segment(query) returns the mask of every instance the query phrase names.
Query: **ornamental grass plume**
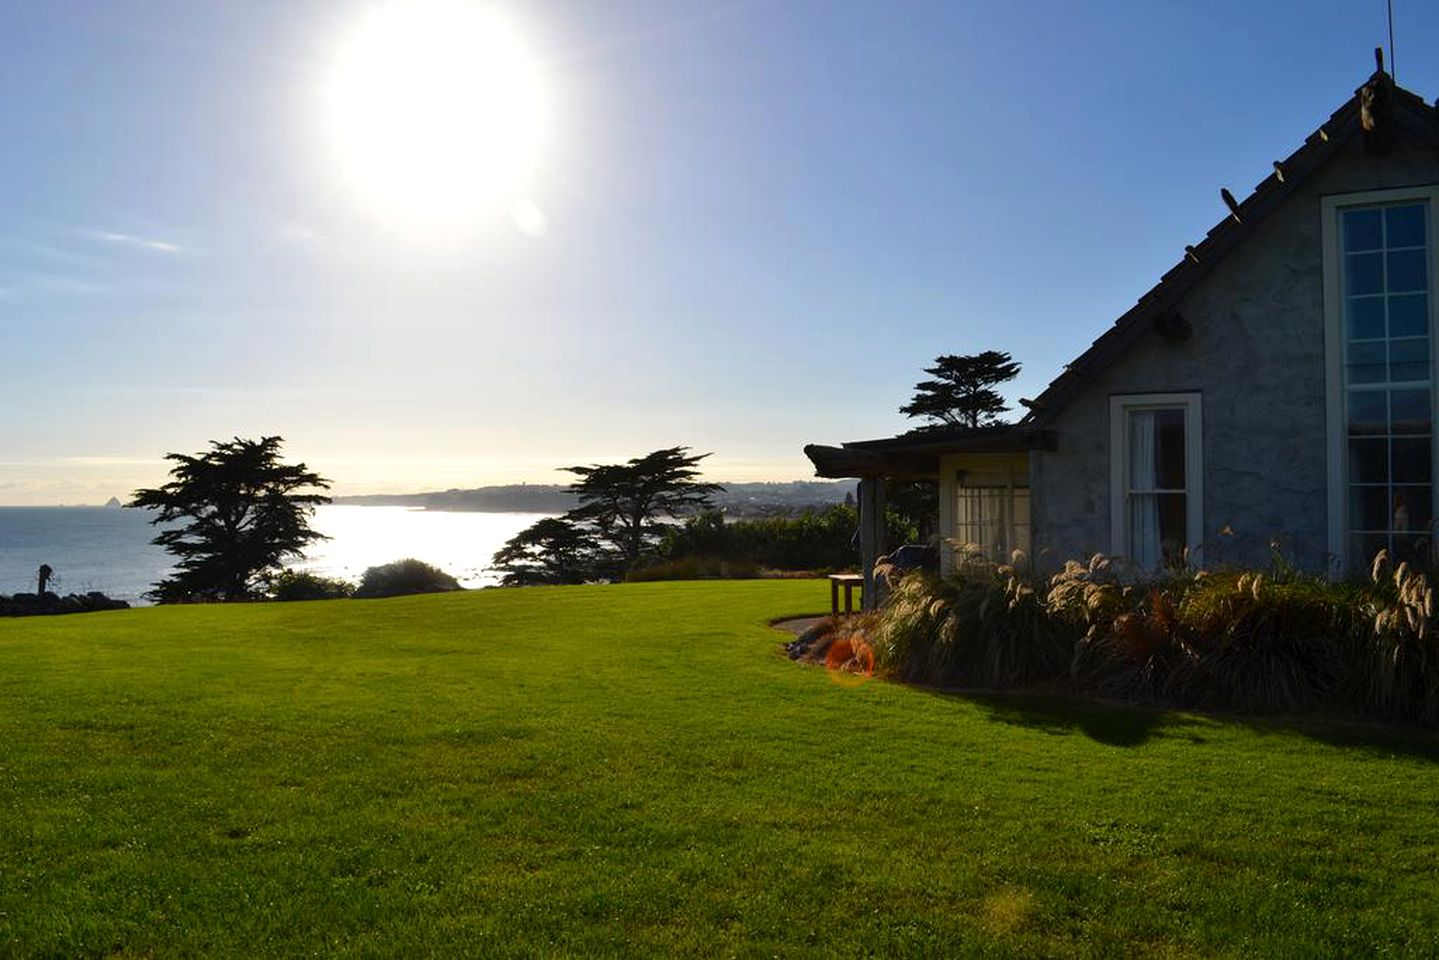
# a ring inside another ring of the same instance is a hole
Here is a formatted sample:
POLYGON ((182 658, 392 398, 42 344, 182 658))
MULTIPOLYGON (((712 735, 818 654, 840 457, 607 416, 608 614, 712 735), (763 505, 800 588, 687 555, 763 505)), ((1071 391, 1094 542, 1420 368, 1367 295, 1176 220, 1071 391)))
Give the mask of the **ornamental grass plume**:
POLYGON ((1195 582, 1186 593, 1179 614, 1196 657, 1194 668, 1182 689, 1175 691, 1177 700, 1190 704, 1263 713, 1311 709, 1332 704, 1340 689, 1344 673, 1343 638, 1353 630, 1353 588, 1312 578, 1293 577, 1278 583, 1258 573, 1219 573, 1195 582))
MULTIPOLYGON (((1423 573, 1381 551, 1373 563, 1369 583, 1334 582, 1279 565, 1267 571, 1178 570, 1156 577, 1102 554, 1071 562, 1046 582, 1022 572, 1025 563, 980 565, 971 556, 957 574, 944 578, 917 572, 900 578, 868 634, 877 670, 900 679, 929 684, 999 688, 1031 685, 1068 676, 1075 687, 1136 701, 1268 713, 1324 709, 1439 726, 1439 625, 1433 586, 1423 573)), ((851 644, 835 661, 850 662, 856 648, 851 644)))
POLYGON ((1387 551, 1380 551, 1371 567, 1372 590, 1360 624, 1360 637, 1356 647, 1358 697, 1366 710, 1391 718, 1414 721, 1426 726, 1439 725, 1439 638, 1433 624, 1434 592, 1427 578, 1403 561, 1389 574, 1391 559, 1387 551))

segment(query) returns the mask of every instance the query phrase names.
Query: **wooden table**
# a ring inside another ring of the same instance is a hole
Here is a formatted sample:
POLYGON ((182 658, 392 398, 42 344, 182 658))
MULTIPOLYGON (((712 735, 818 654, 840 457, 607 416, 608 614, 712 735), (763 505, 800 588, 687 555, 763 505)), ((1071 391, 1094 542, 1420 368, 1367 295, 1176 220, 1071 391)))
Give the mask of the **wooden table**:
POLYGON ((863 593, 864 576, 856 574, 833 574, 828 576, 831 588, 832 615, 839 616, 839 586, 844 585, 845 595, 844 611, 847 615, 853 611, 852 599, 854 588, 859 587, 863 593))

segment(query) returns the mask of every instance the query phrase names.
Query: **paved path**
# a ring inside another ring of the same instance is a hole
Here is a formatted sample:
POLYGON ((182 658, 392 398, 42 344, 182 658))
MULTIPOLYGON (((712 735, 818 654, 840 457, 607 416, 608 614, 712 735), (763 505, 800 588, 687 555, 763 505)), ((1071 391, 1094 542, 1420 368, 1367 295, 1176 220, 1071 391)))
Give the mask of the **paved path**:
POLYGON ((829 618, 826 616, 811 616, 779 621, 772 624, 775 628, 788 631, 797 636, 814 625, 829 618))

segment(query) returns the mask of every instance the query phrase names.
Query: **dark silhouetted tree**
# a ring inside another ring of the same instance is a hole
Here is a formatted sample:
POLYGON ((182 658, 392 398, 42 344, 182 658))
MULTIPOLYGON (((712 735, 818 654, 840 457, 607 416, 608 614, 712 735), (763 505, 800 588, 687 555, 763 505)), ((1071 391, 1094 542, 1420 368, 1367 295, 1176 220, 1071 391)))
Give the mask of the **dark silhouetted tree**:
POLYGON ((622 464, 579 466, 563 468, 581 478, 569 487, 581 504, 567 515, 572 520, 593 527, 600 541, 611 547, 622 573, 628 572, 658 540, 664 528, 659 521, 661 517, 673 518, 712 506, 710 494, 724 490, 722 486, 699 481, 696 465, 710 454, 689 455, 687 447, 678 446, 659 450, 622 464))
POLYGON ((910 481, 894 481, 887 485, 885 495, 887 510, 897 518, 898 525, 913 530, 912 536, 921 542, 926 542, 938 527, 938 482, 933 480, 914 480, 910 481))
POLYGON ((492 567, 503 574, 502 585, 515 586, 583 583, 599 575, 598 543, 594 531, 566 516, 541 519, 512 538, 493 556, 492 567))
POLYGON ((393 562, 367 568, 353 594, 356 599, 369 599, 457 591, 464 589, 455 577, 432 565, 414 558, 406 558, 393 562))
POLYGON ((938 426, 976 428, 997 424, 1009 408, 993 387, 1008 382, 1018 375, 1021 368, 1007 352, 986 351, 975 355, 943 355, 936 358, 935 365, 924 370, 934 379, 917 382, 913 399, 898 411, 908 416, 929 418, 931 427, 938 426))
POLYGON ((165 457, 176 464, 170 470, 171 481, 159 488, 137 490, 127 506, 157 511, 151 524, 172 524, 151 541, 178 558, 174 575, 155 584, 149 595, 161 603, 192 599, 242 600, 258 595, 263 580, 279 570, 286 558, 298 557, 308 543, 325 538, 308 526, 315 507, 330 500, 316 490, 328 489, 330 483, 301 464, 284 464, 278 457, 283 438, 272 436, 254 440, 211 441, 209 450, 193 456, 172 452, 165 457))
POLYGON ((662 518, 672 519, 712 507, 711 494, 724 490, 720 485, 699 481, 696 464, 710 454, 689 455, 687 446, 662 449, 620 464, 598 464, 561 468, 580 477, 566 489, 577 498, 579 505, 561 517, 543 519, 510 539, 492 558, 493 567, 502 572, 504 585, 562 584, 623 577, 654 549, 667 527, 662 518))

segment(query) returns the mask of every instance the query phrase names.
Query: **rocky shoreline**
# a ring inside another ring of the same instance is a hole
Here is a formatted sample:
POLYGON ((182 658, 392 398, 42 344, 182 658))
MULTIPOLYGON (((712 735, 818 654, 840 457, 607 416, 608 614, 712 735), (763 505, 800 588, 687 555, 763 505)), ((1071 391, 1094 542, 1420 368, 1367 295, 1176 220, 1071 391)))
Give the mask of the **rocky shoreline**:
POLYGON ((11 617, 71 614, 123 609, 127 609, 131 606, 127 601, 111 599, 99 592, 61 596, 49 591, 42 593, 19 593, 12 596, 0 595, 0 617, 11 617))

